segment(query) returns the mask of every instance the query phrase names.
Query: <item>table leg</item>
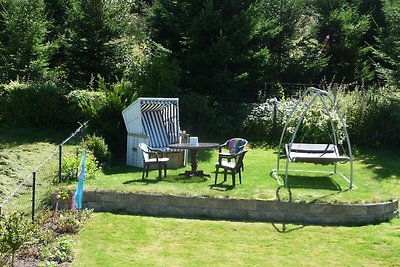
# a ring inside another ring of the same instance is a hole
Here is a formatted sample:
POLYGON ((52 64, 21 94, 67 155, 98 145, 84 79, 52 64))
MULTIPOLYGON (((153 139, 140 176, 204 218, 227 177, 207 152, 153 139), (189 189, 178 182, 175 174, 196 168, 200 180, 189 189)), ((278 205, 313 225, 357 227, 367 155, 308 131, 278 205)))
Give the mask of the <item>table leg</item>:
POLYGON ((198 154, 197 156, 198 151, 196 150, 190 150, 191 156, 191 170, 186 170, 185 173, 181 173, 180 175, 184 175, 188 177, 194 176, 205 177, 203 176, 211 177, 211 175, 206 173, 203 172, 205 171, 199 170, 198 169, 198 154))
POLYGON ((192 174, 196 174, 197 172, 198 163, 197 158, 197 150, 192 150, 190 151, 191 155, 191 170, 192 174))

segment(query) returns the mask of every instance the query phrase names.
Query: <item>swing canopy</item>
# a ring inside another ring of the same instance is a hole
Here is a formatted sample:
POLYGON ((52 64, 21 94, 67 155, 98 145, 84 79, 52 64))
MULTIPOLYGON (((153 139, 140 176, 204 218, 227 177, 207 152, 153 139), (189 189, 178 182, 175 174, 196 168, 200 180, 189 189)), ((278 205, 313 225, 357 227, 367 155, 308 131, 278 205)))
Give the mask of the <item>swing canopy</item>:
MULTIPOLYGON (((350 188, 356 188, 353 184, 353 159, 349 136, 347 131, 345 122, 335 102, 327 91, 311 87, 310 86, 303 94, 286 117, 285 125, 281 135, 277 156, 277 168, 272 170, 272 173, 279 184, 281 184, 278 175, 281 170, 280 165, 282 149, 289 123, 296 114, 298 116, 296 124, 288 142, 284 144, 286 156, 286 163, 284 171, 284 185, 288 187, 288 176, 290 163, 298 162, 320 164, 334 164, 334 171, 327 174, 337 173, 337 168, 337 163, 348 163, 349 167, 349 178, 342 173, 338 173, 342 177, 348 182, 350 188), (313 104, 318 101, 321 102, 325 112, 328 116, 330 120, 331 137, 332 143, 311 143, 295 142, 299 129, 308 111, 313 108, 313 104), (340 155, 338 147, 338 140, 337 125, 333 124, 333 119, 331 114, 332 110, 335 113, 343 130, 346 143, 347 143, 347 155, 340 155)), ((321 173, 328 173, 323 171, 297 170, 290 170, 291 171, 321 173)))

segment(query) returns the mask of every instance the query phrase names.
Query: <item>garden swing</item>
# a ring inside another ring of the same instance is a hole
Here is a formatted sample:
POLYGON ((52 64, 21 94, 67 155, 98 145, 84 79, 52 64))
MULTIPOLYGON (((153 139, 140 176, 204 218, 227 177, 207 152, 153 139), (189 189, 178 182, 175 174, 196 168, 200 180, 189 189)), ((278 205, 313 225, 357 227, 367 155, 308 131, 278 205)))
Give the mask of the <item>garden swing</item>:
POLYGON ((349 189, 356 188, 353 182, 353 159, 349 136, 342 116, 337 106, 327 91, 311 87, 306 90, 288 115, 280 139, 277 156, 277 168, 271 171, 280 186, 281 184, 278 176, 280 169, 281 151, 285 134, 288 128, 289 123, 298 110, 301 111, 295 127, 292 133, 288 143, 285 144, 286 160, 286 164, 284 180, 284 186, 288 186, 288 175, 290 162, 298 162, 320 164, 334 164, 334 168, 333 172, 329 172, 316 170, 290 170, 298 172, 307 172, 333 174, 337 173, 337 163, 348 163, 350 170, 349 178, 342 173, 338 174, 349 183, 349 189), (329 118, 332 135, 330 135, 332 143, 328 144, 324 143, 312 143, 294 142, 300 126, 307 112, 318 99, 321 102, 324 109, 329 118), (339 155, 337 130, 330 112, 333 108, 338 118, 338 122, 342 126, 347 145, 347 156, 339 155), (310 101, 306 98, 311 95, 310 101))

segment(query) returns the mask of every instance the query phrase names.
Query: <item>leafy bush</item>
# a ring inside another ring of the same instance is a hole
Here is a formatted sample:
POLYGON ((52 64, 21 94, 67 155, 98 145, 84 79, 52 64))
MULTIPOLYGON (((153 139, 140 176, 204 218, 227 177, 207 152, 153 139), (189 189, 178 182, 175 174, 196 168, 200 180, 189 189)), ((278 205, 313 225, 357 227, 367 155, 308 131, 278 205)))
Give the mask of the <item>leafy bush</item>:
MULTIPOLYGON (((103 137, 111 152, 118 152, 114 155, 124 154, 120 152, 126 147, 126 132, 122 115, 121 114, 124 108, 133 102, 137 97, 136 91, 130 82, 122 80, 109 86, 107 85, 102 77, 98 77, 96 92, 88 91, 76 91, 69 94, 68 98, 75 106, 89 121, 89 131, 103 137)), ((94 90, 94 88, 89 89, 94 90)))
POLYGON ((65 89, 50 83, 39 84, 35 83, 17 81, 13 81, 0 88, 0 95, 3 103, 0 106, 0 119, 5 122, 17 124, 21 126, 46 126, 63 128, 73 126, 75 125, 76 118, 69 111, 68 104, 66 98, 64 97, 65 89))
POLYGON ((42 257, 52 262, 60 263, 64 262, 68 262, 72 261, 73 240, 68 236, 62 236, 58 238, 57 238, 55 242, 50 246, 45 248, 42 252, 42 257))
POLYGON ((66 98, 70 106, 70 109, 73 114, 77 114, 75 116, 81 120, 87 120, 91 118, 93 113, 92 109, 93 109, 97 106, 101 105, 106 99, 106 94, 103 92, 84 90, 72 90, 66 97, 66 98))
MULTIPOLYGON (((367 89, 358 87, 350 91, 346 85, 341 85, 336 92, 336 97, 337 105, 344 118, 352 144, 365 144, 398 146, 400 142, 396 134, 400 129, 400 100, 395 98, 391 95, 392 91, 387 88, 375 88, 367 89)), ((253 140, 264 140, 273 137, 273 124, 278 130, 282 128, 287 116, 294 107, 297 101, 296 97, 291 99, 283 100, 277 102, 276 106, 273 104, 276 99, 269 99, 264 103, 254 105, 249 115, 244 122, 242 130, 253 140)), ((336 127, 339 143, 343 142, 345 137, 343 129, 338 117, 332 106, 327 113, 322 103, 316 101, 304 116, 304 119, 298 130, 297 137, 304 142, 331 142, 332 138, 331 123, 336 127)), ((298 108, 288 125, 288 136, 292 133, 300 114, 300 108, 298 108)))
MULTIPOLYGON (((78 172, 81 162, 81 157, 80 153, 75 155, 71 155, 63 157, 62 167, 61 180, 64 182, 73 182, 77 180, 78 172)), ((85 179, 93 179, 96 171, 98 170, 98 162, 91 151, 87 149, 86 154, 86 162, 85 175, 85 179)))
POLYGON ((252 109, 248 117, 244 120, 242 130, 246 135, 251 136, 253 140, 263 140, 270 136, 272 132, 273 128, 277 121, 277 98, 271 98, 273 99, 268 99, 265 103, 253 105, 252 109))
POLYGON ((266 102, 259 104, 254 104, 247 118, 243 121, 242 131, 248 136, 252 139, 258 141, 265 140, 269 138, 276 138, 279 132, 282 128, 286 118, 287 114, 291 111, 295 104, 297 100, 295 99, 291 99, 279 101, 275 98, 271 98, 266 100, 266 102))
POLYGON ((25 217, 24 219, 24 214, 18 212, 14 212, 14 213, 6 217, 0 216, 0 253, 11 253, 11 262, 13 266, 15 256, 17 251, 26 241, 30 239, 31 235, 32 225, 25 217))
MULTIPOLYGON (((315 101, 312 105, 306 112, 297 132, 295 142, 320 143, 333 143, 334 138, 333 133, 332 124, 336 134, 337 142, 342 145, 345 140, 344 126, 340 121, 340 119, 333 106, 326 102, 326 108, 321 101, 315 101)), ((304 104, 309 102, 313 96, 308 96, 299 106, 295 111, 291 119, 288 123, 287 131, 290 137, 292 135, 298 122, 298 120, 305 108, 304 104)))
POLYGON ((84 142, 84 146, 88 149, 93 152, 94 157, 96 158, 99 163, 109 162, 110 158, 111 158, 111 154, 109 151, 108 146, 105 142, 104 138, 100 137, 95 134, 93 135, 88 135, 84 142))
POLYGON ((396 146, 400 145, 400 142, 397 134, 400 129, 400 100, 393 97, 393 93, 392 89, 384 88, 373 88, 367 89, 360 87, 350 92, 345 93, 345 87, 342 87, 338 94, 339 105, 345 115, 348 126, 351 139, 354 144, 385 145, 396 146))
POLYGON ((43 261, 37 265, 40 266, 59 266, 60 263, 71 262, 73 255, 73 243, 71 235, 77 233, 82 226, 89 220, 93 212, 92 210, 73 211, 69 210, 62 210, 58 211, 48 210, 43 210, 36 218, 32 233, 29 240, 19 249, 17 253, 19 264, 22 266, 31 266, 32 261, 43 261))

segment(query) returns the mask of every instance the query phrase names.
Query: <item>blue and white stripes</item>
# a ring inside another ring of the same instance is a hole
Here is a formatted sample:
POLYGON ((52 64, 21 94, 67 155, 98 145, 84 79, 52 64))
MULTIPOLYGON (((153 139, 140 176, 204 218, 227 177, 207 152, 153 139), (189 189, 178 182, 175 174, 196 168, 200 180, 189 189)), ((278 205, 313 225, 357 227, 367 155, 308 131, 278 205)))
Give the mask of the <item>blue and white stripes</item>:
POLYGON ((150 137, 149 146, 156 148, 163 148, 168 147, 169 144, 179 142, 179 113, 178 102, 177 100, 155 99, 142 99, 141 102, 141 109, 142 117, 141 117, 143 128, 144 133, 150 137))

